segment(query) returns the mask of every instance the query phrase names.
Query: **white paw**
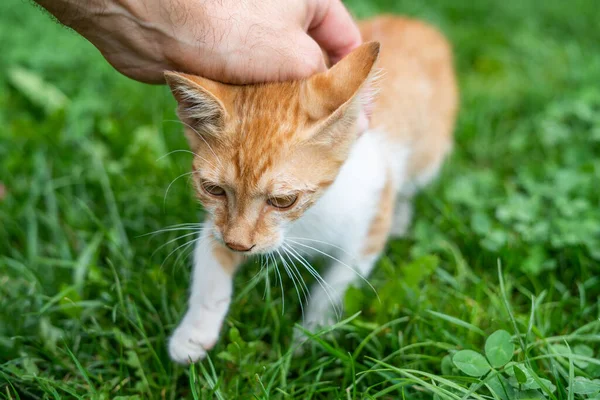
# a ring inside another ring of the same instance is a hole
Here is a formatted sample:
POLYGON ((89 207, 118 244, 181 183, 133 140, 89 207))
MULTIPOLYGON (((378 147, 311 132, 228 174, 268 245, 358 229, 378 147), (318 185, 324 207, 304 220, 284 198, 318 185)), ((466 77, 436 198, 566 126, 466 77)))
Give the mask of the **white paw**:
POLYGON ((206 354, 217 342, 222 320, 216 321, 211 318, 196 320, 186 317, 176 329, 170 339, 168 347, 170 356, 172 360, 180 364, 185 364, 193 363, 204 358, 206 354))

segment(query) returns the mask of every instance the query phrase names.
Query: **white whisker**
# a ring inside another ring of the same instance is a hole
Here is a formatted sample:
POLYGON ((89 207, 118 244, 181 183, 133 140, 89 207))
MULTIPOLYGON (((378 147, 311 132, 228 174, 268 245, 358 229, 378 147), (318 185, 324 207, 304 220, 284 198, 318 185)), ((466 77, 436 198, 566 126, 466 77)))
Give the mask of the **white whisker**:
POLYGON ((290 244, 283 244, 290 250, 290 254, 304 266, 315 279, 320 286, 328 297, 329 301, 332 306, 337 318, 341 318, 342 313, 338 306, 337 302, 332 298, 332 294, 335 295, 335 291, 333 287, 327 283, 310 263, 290 244))
POLYGON ((282 278, 278 267, 273 254, 269 253, 268 255, 271 259, 278 278, 282 296, 282 315, 283 315, 285 308, 285 291, 284 291, 282 278))
MULTIPOLYGON (((259 270, 252 276, 248 282, 248 286, 253 287, 257 285, 259 280, 263 277, 265 271, 264 266, 262 255, 261 256, 258 263, 260 266, 259 270)), ((263 300, 265 299, 266 295, 266 285, 265 287, 265 291, 263 294, 263 300)), ((266 277, 268 282, 268 274, 266 277)))
POLYGON ((288 251, 284 245, 282 248, 284 256, 288 256, 287 257, 290 262, 290 268, 291 270, 293 266, 293 272, 295 269, 295 275, 298 279, 302 289, 306 302, 310 297, 310 292, 300 272, 295 264, 291 258, 288 251))
POLYGON ((260 255, 260 260, 261 264, 260 269, 262 271, 266 269, 265 278, 265 287, 263 295, 263 299, 265 299, 266 298, 267 290, 270 286, 270 278, 269 273, 268 262, 265 263, 265 258, 263 254, 260 255))
POLYGON ((192 254, 194 250, 194 246, 191 245, 194 244, 196 239, 195 240, 189 241, 176 258, 173 263, 174 266, 177 266, 181 258, 186 259, 192 254))
POLYGON ((161 233, 168 232, 184 230, 191 230, 199 228, 201 228, 205 225, 207 224, 204 223, 182 223, 184 224, 179 224, 170 226, 162 229, 151 232, 137 236, 138 238, 161 233))
POLYGON ((296 291, 301 309, 303 317, 304 317, 304 313, 303 304, 301 297, 300 292, 296 283, 294 276, 289 269, 286 262, 281 255, 281 254, 278 249, 276 251, 283 264, 283 267, 290 278, 291 279, 296 291))
POLYGON ((163 267, 166 262, 171 256, 174 253, 181 248, 185 246, 189 247, 189 245, 195 243, 201 239, 201 236, 198 236, 200 237, 191 240, 179 246, 169 253, 161 265, 161 269, 163 267))
POLYGON ((179 179, 182 177, 190 175, 192 175, 199 172, 199 170, 193 170, 193 171, 185 173, 182 174, 177 177, 171 181, 166 190, 163 201, 163 205, 167 204, 166 203, 166 199, 171 186, 179 179))
POLYGON ((160 246, 152 253, 151 257, 153 256, 160 250, 171 243, 172 243, 179 240, 180 239, 193 235, 196 235, 202 232, 200 231, 193 231, 195 232, 188 233, 177 237, 168 241, 160 246))
POLYGON ((178 149, 169 152, 160 157, 156 160, 157 162, 168 156, 173 154, 176 153, 182 152, 191 154, 199 158, 203 159, 201 156, 196 153, 189 150, 182 149, 178 149))
POLYGON ((381 302, 378 294, 376 290, 370 282, 361 274, 353 268, 348 265, 337 258, 316 248, 293 240, 288 240, 291 242, 303 247, 308 248, 317 252, 339 263, 344 266, 350 270, 358 276, 367 284, 376 295, 379 302, 381 302))
POLYGON ((223 168, 223 166, 219 158, 214 151, 210 145, 202 135, 194 128, 188 124, 180 120, 166 120, 163 122, 178 122, 186 126, 194 132, 207 146, 211 152, 215 157, 221 168, 223 168))
POLYGON ((335 248, 341 251, 346 254, 346 255, 351 256, 346 250, 339 246, 324 241, 313 239, 301 237, 287 237, 287 239, 292 239, 309 241, 324 244, 331 247, 335 248))

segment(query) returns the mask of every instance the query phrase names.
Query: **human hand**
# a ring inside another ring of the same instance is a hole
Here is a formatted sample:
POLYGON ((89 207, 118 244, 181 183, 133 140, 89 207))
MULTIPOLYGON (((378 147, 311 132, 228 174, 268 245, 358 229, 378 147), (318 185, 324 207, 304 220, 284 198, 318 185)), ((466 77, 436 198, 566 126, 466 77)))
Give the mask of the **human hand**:
POLYGON ((88 0, 84 5, 78 0, 35 0, 58 18, 60 22, 74 29, 94 44, 113 67, 128 77, 147 83, 162 83, 164 70, 175 70, 203 76, 218 81, 241 84, 304 78, 325 69, 323 50, 334 64, 361 43, 359 30, 340 0, 88 0))

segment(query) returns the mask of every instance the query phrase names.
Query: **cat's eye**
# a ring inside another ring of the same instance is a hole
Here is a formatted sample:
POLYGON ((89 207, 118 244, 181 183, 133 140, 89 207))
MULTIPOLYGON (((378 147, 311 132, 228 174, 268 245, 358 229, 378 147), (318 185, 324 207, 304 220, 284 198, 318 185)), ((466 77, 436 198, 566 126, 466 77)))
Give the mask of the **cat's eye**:
POLYGON ((283 196, 271 197, 266 201, 269 205, 279 209, 287 209, 291 207, 296 203, 298 196, 296 195, 289 195, 287 196, 283 196))
POLYGON ((221 187, 210 182, 202 182, 202 187, 205 191, 211 195, 216 196, 224 196, 225 194, 225 190, 221 187))

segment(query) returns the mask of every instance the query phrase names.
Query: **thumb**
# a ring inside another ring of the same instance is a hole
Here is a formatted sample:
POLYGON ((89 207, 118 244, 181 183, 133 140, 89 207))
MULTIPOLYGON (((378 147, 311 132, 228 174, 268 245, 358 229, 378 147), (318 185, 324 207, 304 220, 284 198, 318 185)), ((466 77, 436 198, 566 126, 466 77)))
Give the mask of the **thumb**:
POLYGON ((362 41, 359 29, 348 11, 340 0, 316 0, 316 8, 309 26, 308 34, 326 51, 332 63, 336 63, 353 50, 360 45, 362 41))
POLYGON ((321 72, 327 69, 321 48, 315 41, 302 30, 298 30, 291 33, 287 36, 282 34, 280 38, 276 42, 276 47, 269 47, 269 53, 264 56, 261 70, 264 75, 264 81, 280 81, 302 79, 306 78, 316 73, 321 72), (273 62, 273 52, 279 56, 279 62, 273 62))

